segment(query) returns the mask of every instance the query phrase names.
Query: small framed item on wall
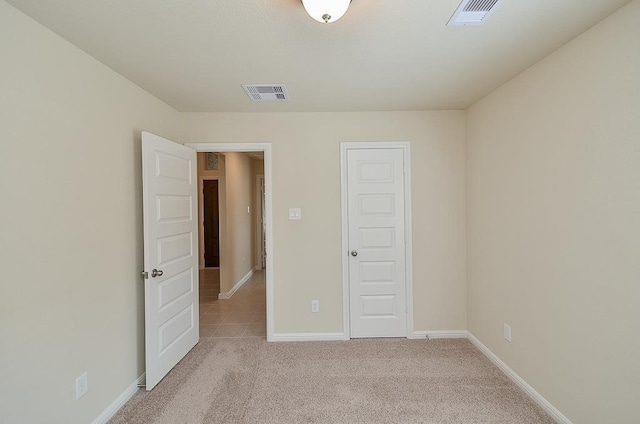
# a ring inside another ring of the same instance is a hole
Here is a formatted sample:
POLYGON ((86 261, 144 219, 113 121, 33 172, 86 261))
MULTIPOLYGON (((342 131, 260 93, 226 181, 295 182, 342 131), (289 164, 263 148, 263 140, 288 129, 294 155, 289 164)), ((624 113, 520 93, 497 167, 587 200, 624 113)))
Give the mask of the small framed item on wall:
POLYGON ((218 157, 217 153, 208 152, 207 154, 206 152, 206 170, 218 170, 218 157))

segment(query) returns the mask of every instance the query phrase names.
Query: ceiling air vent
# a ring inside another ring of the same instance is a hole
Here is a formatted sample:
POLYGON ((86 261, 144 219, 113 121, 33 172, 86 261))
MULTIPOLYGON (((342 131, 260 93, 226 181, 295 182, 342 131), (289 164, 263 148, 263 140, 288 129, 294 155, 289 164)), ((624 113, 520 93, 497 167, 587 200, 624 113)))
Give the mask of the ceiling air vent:
POLYGON ((462 2, 450 20, 447 25, 451 26, 468 25, 481 25, 503 0, 463 0, 462 2))
POLYGON ((285 85, 281 84, 273 85, 275 84, 253 84, 251 85, 242 85, 242 86, 249 97, 252 101, 287 101, 289 98, 285 85))

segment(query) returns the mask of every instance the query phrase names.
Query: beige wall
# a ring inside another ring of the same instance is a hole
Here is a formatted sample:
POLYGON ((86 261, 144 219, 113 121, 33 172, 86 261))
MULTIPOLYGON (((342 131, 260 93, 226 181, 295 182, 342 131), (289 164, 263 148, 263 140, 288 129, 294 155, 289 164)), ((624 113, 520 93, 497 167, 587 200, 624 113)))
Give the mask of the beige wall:
POLYGON ((226 212, 224 221, 221 221, 221 232, 225 233, 221 241, 221 274, 220 289, 221 293, 229 292, 237 282, 241 280, 253 267, 254 244, 253 233, 254 210, 251 206, 253 202, 252 194, 251 161, 245 154, 228 152, 224 154, 225 208, 226 212))
POLYGON ((223 154, 219 154, 218 157, 219 177, 218 194, 219 198, 218 202, 219 206, 219 231, 220 265, 220 292, 225 294, 228 290, 228 287, 232 278, 230 273, 231 268, 224 263, 228 260, 228 252, 226 248, 228 240, 227 229, 228 231, 228 220, 227 215, 228 211, 227 206, 227 193, 226 170, 226 159, 223 154))
POLYGON ((175 111, 5 3, 0 1, 0 142, 0 291, 0 421, 10 423, 90 423, 144 371, 143 325, 142 240, 140 130, 148 130, 167 137, 179 137, 179 116, 175 111), (75 379, 87 370, 90 390, 86 396, 75 401, 75 379))
POLYGON ((219 176, 219 169, 214 170, 210 170, 206 169, 207 157, 207 153, 203 152, 197 152, 198 170, 198 177, 210 177, 214 178, 219 176))
POLYGON ((466 330, 466 257, 464 163, 465 154, 464 141, 465 131, 464 112, 447 112, 304 113, 237 114, 184 114, 185 142, 273 142, 273 173, 275 333, 342 332, 342 282, 340 180, 340 141, 411 141, 413 192, 413 221, 415 330, 466 330), (289 207, 302 207, 302 221, 288 221, 289 207), (321 313, 310 314, 310 299, 320 299, 321 313))
POLYGON ((640 2, 636 0, 469 109, 467 143, 469 330, 574 423, 640 423, 640 409, 636 406, 640 397, 640 340, 637 336, 640 323, 640 35, 640 2), (512 344, 502 338, 503 321, 512 325, 512 344))
POLYGON ((263 242, 262 235, 262 221, 261 217, 262 213, 262 204, 261 193, 257 178, 260 176, 264 176, 264 160, 252 159, 251 161, 252 201, 252 213, 253 217, 252 224, 252 239, 254 240, 253 259, 253 265, 257 270, 262 269, 261 256, 263 242))

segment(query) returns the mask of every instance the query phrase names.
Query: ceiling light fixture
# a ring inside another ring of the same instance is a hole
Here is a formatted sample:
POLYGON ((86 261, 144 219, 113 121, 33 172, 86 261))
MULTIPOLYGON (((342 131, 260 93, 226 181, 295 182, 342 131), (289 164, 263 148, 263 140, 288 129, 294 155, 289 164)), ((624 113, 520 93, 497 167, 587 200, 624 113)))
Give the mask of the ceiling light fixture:
POLYGON ((309 15, 315 20, 322 23, 333 23, 342 17, 346 12, 352 0, 302 0, 303 5, 309 15))

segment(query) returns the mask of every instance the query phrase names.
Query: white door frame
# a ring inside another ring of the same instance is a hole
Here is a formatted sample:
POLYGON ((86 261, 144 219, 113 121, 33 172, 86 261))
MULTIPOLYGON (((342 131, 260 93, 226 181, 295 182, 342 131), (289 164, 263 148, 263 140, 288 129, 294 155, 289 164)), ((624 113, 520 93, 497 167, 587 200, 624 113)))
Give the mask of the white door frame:
POLYGON ((198 152, 264 152, 264 171, 266 198, 265 199, 265 210, 267 253, 266 266, 266 294, 267 326, 267 340, 272 342, 274 330, 273 319, 274 314, 273 305, 274 294, 273 277, 273 265, 274 261, 272 211, 272 150, 271 143, 185 143, 185 146, 193 148, 198 152))
POLYGON ((205 248, 204 243, 204 198, 203 193, 204 185, 204 181, 210 181, 212 180, 219 181, 219 176, 200 176, 198 183, 198 215, 199 223, 198 221, 199 239, 199 269, 203 269, 206 268, 205 263, 204 253, 205 248))
POLYGON ((263 270, 264 243, 263 238, 263 227, 262 223, 263 219, 262 215, 263 211, 262 204, 262 191, 261 180, 264 179, 264 174, 256 174, 255 204, 256 220, 255 224, 256 232, 255 236, 256 250, 254 253, 257 261, 256 266, 256 270, 263 270))
POLYGON ((410 142, 340 142, 341 166, 341 200, 342 222, 342 269, 343 291, 343 328, 344 340, 351 339, 350 324, 349 250, 348 211, 347 152, 351 149, 387 149, 391 148, 403 150, 405 201, 404 215, 405 235, 405 270, 406 284, 407 338, 413 334, 413 299, 412 254, 411 193, 411 167, 410 142))

